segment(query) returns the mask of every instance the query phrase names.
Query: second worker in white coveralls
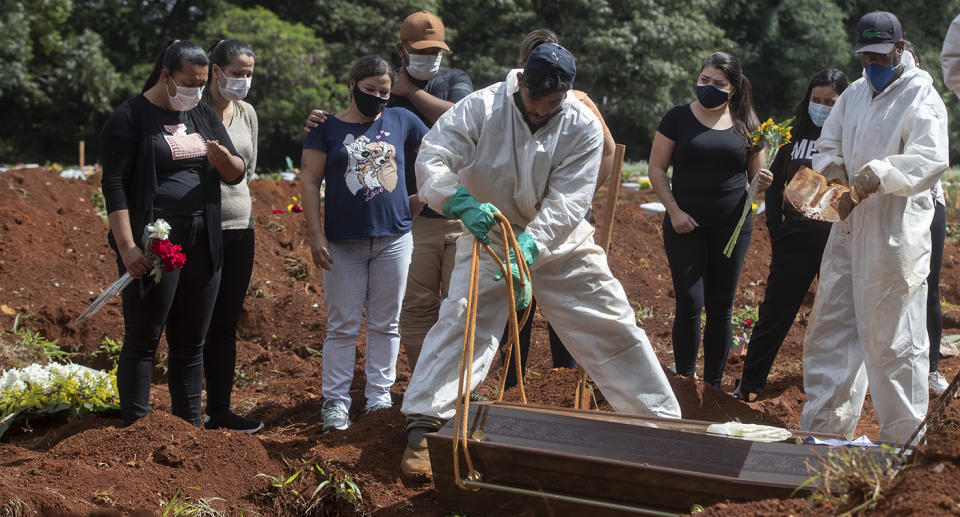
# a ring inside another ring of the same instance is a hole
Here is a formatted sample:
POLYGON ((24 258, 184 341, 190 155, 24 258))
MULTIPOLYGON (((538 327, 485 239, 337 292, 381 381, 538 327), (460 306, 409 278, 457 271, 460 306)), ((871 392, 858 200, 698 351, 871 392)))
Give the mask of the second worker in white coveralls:
POLYGON ((829 178, 847 179, 859 203, 845 220, 832 226, 819 274, 819 286, 805 338, 803 356, 804 387, 808 400, 802 412, 801 429, 849 436, 855 431, 868 386, 879 424, 879 439, 897 444, 906 441, 926 414, 928 403, 928 340, 926 322, 927 286, 931 247, 930 226, 935 211, 930 192, 948 166, 947 112, 939 93, 934 89, 930 75, 902 59, 904 46, 900 22, 892 13, 876 11, 862 16, 857 27, 857 44, 853 51, 859 54, 865 74, 841 94, 824 125, 812 163, 829 178))

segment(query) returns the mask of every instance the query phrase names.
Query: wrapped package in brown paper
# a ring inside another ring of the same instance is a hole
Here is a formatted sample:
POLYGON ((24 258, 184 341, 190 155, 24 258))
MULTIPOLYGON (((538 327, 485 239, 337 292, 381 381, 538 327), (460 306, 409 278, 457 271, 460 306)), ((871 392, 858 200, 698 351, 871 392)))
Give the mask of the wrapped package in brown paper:
POLYGON ((831 222, 839 222, 846 218, 856 204, 855 200, 849 187, 840 182, 828 183, 825 177, 809 168, 802 165, 784 189, 784 196, 797 210, 810 219, 831 222))

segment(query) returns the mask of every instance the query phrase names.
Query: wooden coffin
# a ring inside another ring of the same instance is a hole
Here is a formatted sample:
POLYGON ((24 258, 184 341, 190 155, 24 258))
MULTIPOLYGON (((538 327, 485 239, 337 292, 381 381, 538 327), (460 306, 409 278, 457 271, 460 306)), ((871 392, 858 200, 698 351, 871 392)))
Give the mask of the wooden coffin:
MULTIPOLYGON (((705 434, 707 422, 653 418, 625 414, 496 403, 471 404, 468 430, 470 455, 481 477, 478 483, 467 483, 473 490, 463 490, 454 484, 452 419, 438 432, 427 435, 436 493, 444 510, 469 515, 587 515, 591 517, 642 513, 661 515, 690 511, 692 505, 710 505, 724 500, 743 501, 806 495, 815 483, 796 490, 811 477, 811 471, 828 452, 829 447, 799 445, 799 433, 786 442, 762 443, 705 434)), ((461 477, 466 476, 467 467, 461 452, 461 477)))

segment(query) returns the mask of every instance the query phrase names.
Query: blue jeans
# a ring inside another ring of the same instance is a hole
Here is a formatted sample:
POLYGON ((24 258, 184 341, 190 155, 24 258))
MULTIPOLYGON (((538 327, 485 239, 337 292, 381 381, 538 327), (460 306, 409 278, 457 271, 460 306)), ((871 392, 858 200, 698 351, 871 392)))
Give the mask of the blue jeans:
POLYGON ((349 409, 351 405, 350 388, 353 377, 357 341, 365 308, 367 334, 365 371, 367 383, 365 388, 366 408, 381 402, 391 402, 390 389, 395 381, 397 357, 400 343, 399 318, 412 251, 412 237, 409 232, 401 236, 346 240, 329 243, 333 262, 330 271, 323 272, 323 288, 327 314, 327 333, 323 346, 322 389, 325 402, 339 402, 349 409))

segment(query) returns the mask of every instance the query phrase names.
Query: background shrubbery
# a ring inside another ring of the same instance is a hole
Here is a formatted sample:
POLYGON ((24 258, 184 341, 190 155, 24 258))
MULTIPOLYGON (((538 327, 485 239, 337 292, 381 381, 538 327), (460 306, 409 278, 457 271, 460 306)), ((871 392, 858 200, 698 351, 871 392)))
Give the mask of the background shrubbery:
MULTIPOLYGON (((87 140, 89 161, 98 158, 98 131, 114 106, 139 92, 159 51, 170 38, 191 39, 205 46, 215 35, 246 39, 259 55, 251 98, 260 116, 260 172, 284 168, 284 156, 299 157, 303 119, 310 108, 342 109, 350 99, 344 81, 350 63, 363 54, 378 54, 399 63, 394 50, 402 18, 418 9, 427 9, 442 15, 453 51, 444 63, 468 71, 478 88, 502 79, 516 63, 519 41, 531 28, 551 27, 578 58, 577 87, 590 92, 604 113, 618 141, 627 145, 628 160, 645 159, 660 116, 672 105, 693 99, 695 75, 703 58, 714 50, 728 50, 741 57, 755 90, 755 102, 762 119, 787 117, 804 91, 809 77, 822 66, 839 66, 854 80, 860 76, 859 62, 849 53, 858 16, 873 9, 887 9, 901 16, 905 35, 918 47, 923 67, 931 73, 951 113, 951 141, 960 141, 960 112, 957 98, 943 88, 938 55, 949 23, 960 11, 960 0, 803 0, 758 2, 743 0, 283 0, 268 2, 248 0, 206 0, 147 2, 124 0, 0 0, 0 162, 74 161, 77 140, 87 140)), ((960 147, 954 147, 952 158, 960 158, 960 147)))

